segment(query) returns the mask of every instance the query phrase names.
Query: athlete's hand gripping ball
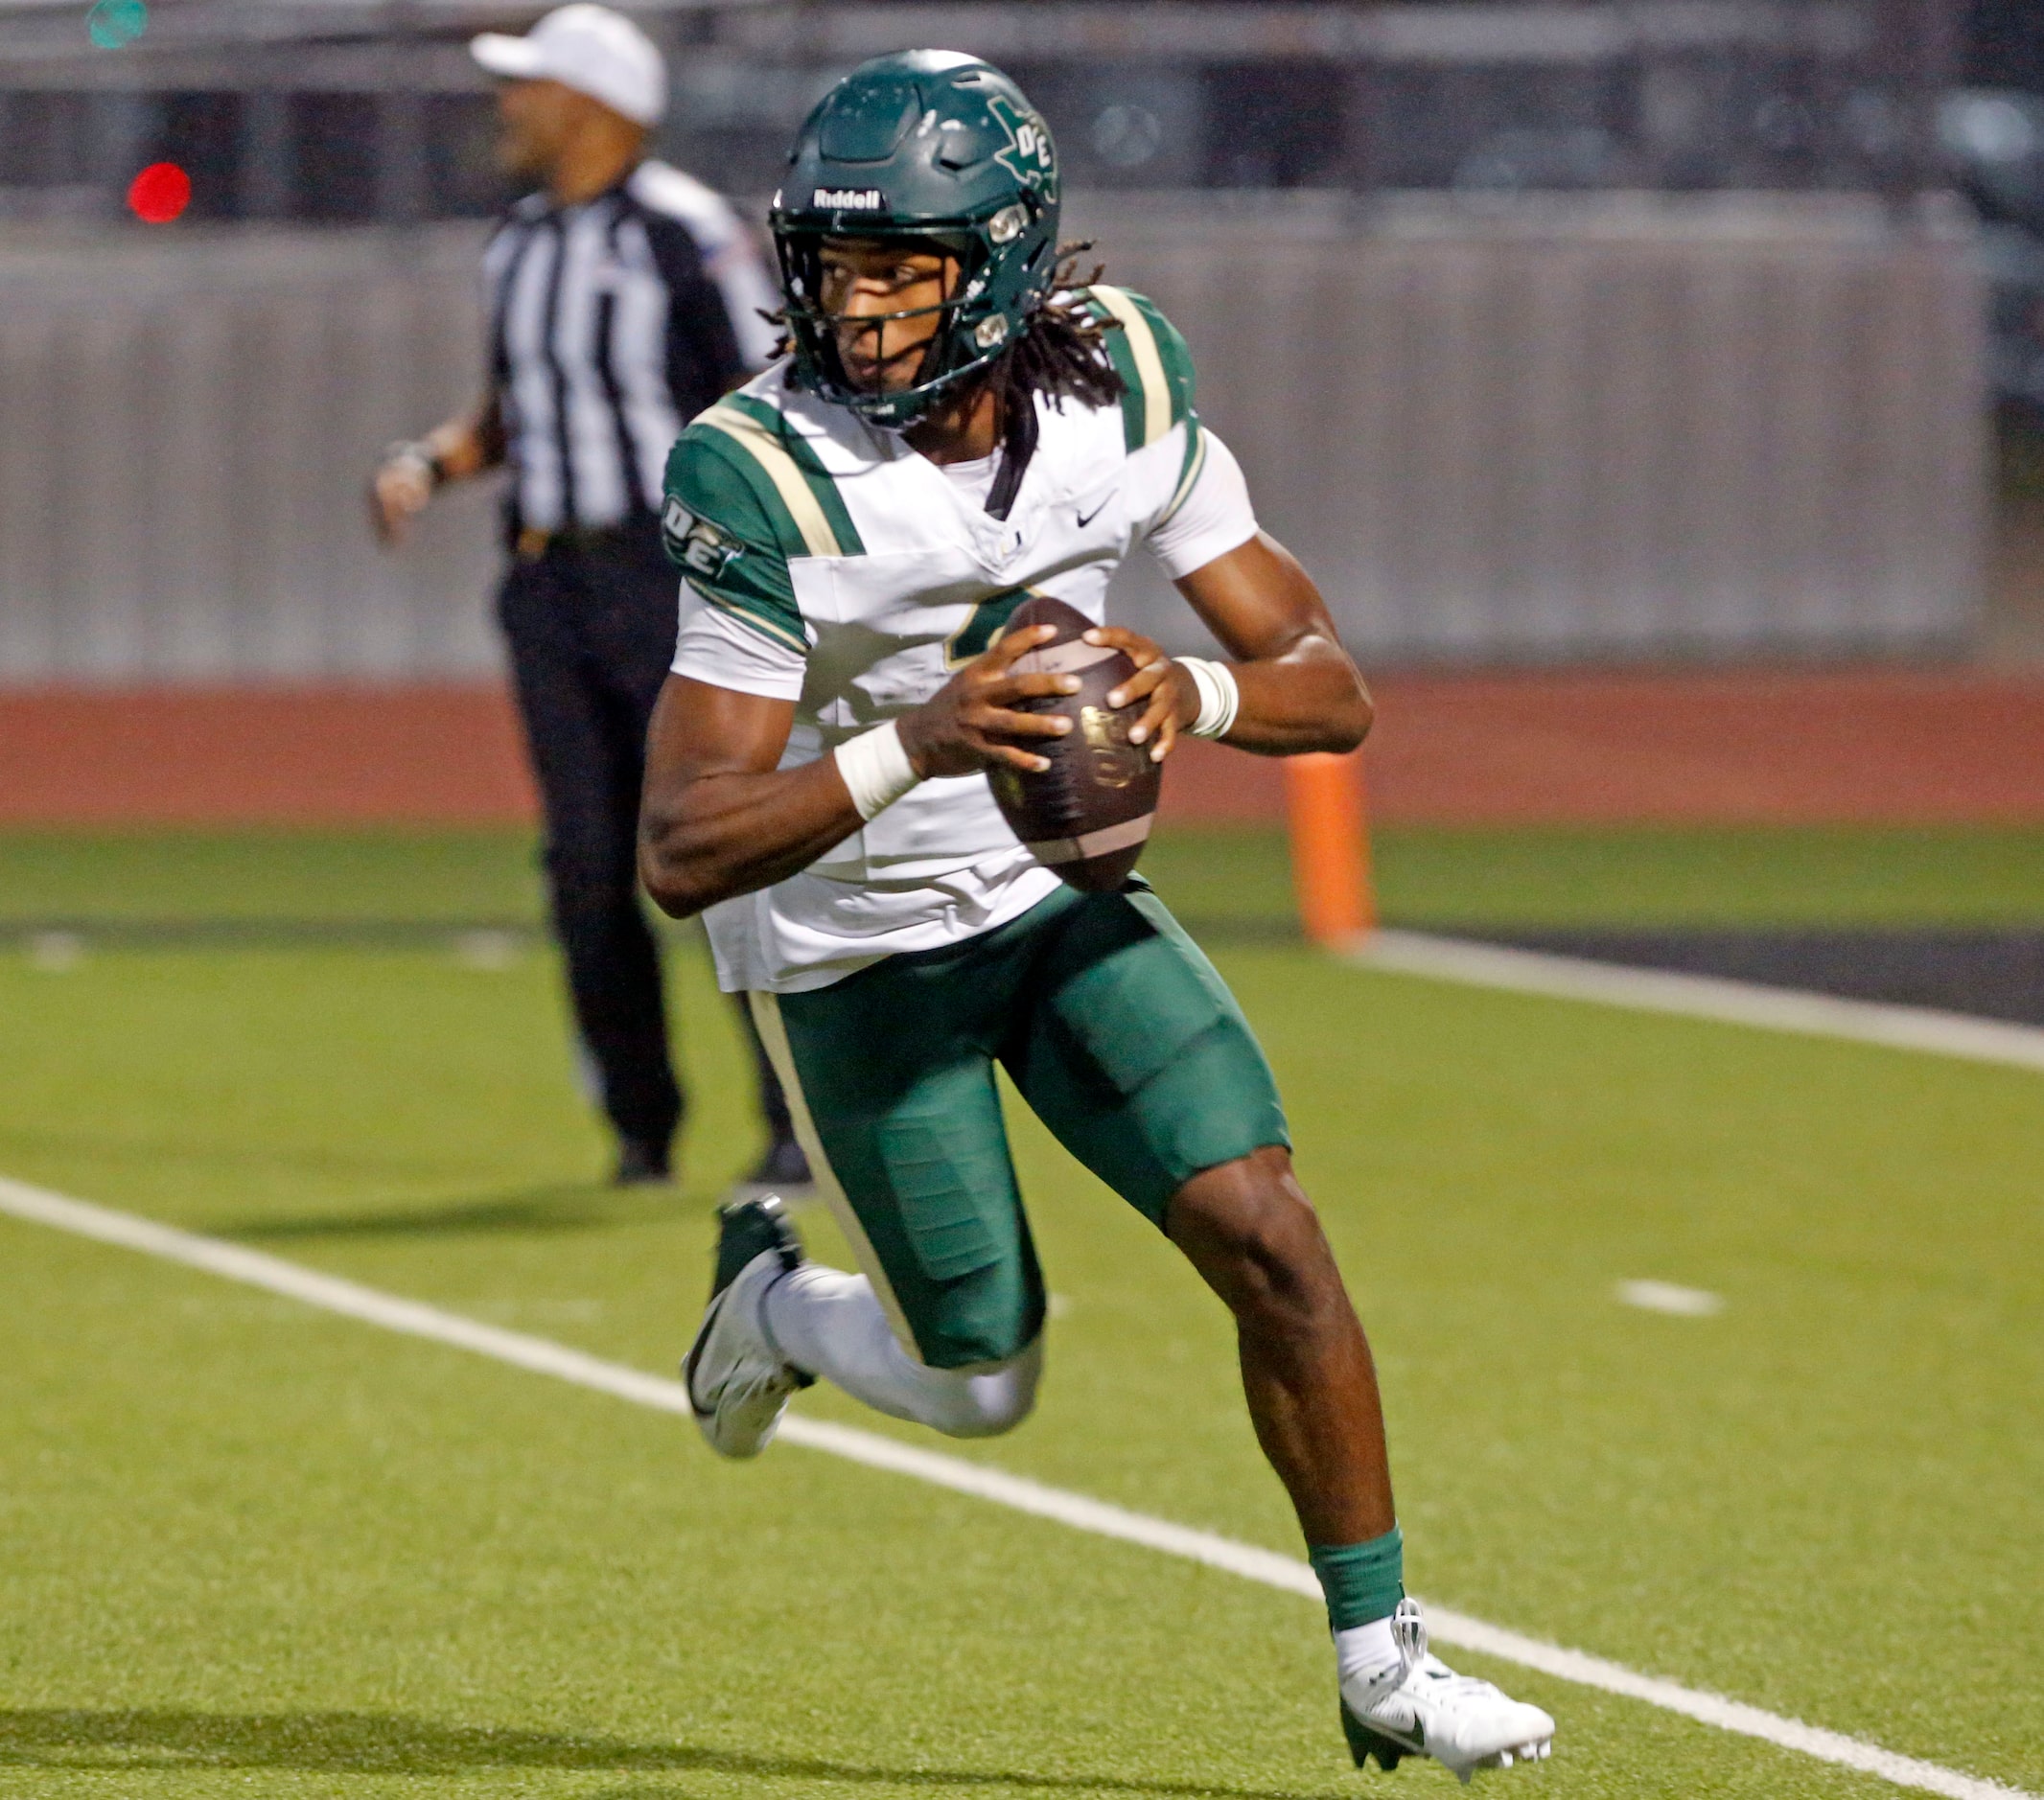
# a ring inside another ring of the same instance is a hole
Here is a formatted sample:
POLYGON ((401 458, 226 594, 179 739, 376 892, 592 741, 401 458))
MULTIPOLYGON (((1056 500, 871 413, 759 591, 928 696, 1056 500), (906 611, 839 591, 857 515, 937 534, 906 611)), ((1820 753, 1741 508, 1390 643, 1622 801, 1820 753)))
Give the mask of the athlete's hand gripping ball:
POLYGON ((1044 747, 1072 729, 1072 720, 1055 713, 1022 709, 1027 703, 1056 703, 1080 691, 1079 678, 1044 670, 1018 672, 1015 666, 1024 656, 1057 635, 1053 625, 1012 630, 963 668, 926 703, 900 717, 897 729, 903 749, 918 777, 958 776, 998 768, 1035 773, 1050 769, 1052 763, 1033 747, 1041 739, 1044 747))
MULTIPOLYGON (((1089 891, 1116 890, 1133 868, 1152 825, 1161 783, 1161 762, 1181 725, 1198 710, 1191 681, 1150 639, 1118 628, 1098 627, 1063 601, 1037 595, 1019 607, 996 651, 1021 646, 1008 665, 1009 681, 1029 686, 1010 705, 1034 729, 1021 744, 1025 759, 1005 758, 988 765, 991 789, 1006 819, 1031 852, 1071 886, 1089 891)), ((1012 729, 1003 722, 993 729, 1007 736, 1012 729)))

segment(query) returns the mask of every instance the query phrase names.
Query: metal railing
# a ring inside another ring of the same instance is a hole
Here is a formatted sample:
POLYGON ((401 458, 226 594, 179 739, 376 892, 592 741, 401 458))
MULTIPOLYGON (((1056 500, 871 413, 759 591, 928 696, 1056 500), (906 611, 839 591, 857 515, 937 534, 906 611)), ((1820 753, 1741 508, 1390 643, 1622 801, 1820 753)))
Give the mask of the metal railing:
MULTIPOLYGON (((1854 190, 1903 196, 1941 184, 1934 104, 1956 73, 1961 0, 1604 0, 1599 4, 1211 5, 1190 0, 1004 0, 984 4, 788 4, 783 0, 644 0, 633 9, 667 45, 677 91, 667 148, 731 191, 770 190, 786 139, 824 83, 859 58, 921 42, 972 50, 1010 66, 1051 118, 1071 177, 1089 187, 1598 188, 1854 190)), ((81 7, 0 5, 0 180, 15 210, 115 212, 137 161, 163 155, 194 169, 199 212, 216 217, 352 217, 396 222, 487 210, 496 193, 487 149, 487 83, 461 48, 470 30, 526 21, 544 9, 521 0, 156 0, 148 34, 115 53, 90 48, 81 7)))

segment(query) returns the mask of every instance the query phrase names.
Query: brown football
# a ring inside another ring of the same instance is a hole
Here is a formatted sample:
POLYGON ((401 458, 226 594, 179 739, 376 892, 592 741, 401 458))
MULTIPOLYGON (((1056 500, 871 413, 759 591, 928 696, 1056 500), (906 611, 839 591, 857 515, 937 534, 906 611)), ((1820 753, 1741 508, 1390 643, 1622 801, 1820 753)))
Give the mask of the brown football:
POLYGON ((1141 718, 1148 702, 1110 710, 1104 698, 1137 667, 1125 652, 1081 641, 1094 622, 1063 601, 1037 594, 1024 603, 1007 620, 1006 634, 1043 624, 1057 627, 1057 636, 1016 659, 1015 672, 1075 674, 1081 683, 1078 693, 1023 701, 1014 710, 1063 714, 1073 722, 1064 737, 1016 740, 1050 760, 1050 770, 1032 773, 1002 765, 989 772, 990 786, 1004 817, 1027 848, 1073 888, 1095 892, 1116 891, 1133 868, 1152 826, 1161 784, 1161 766, 1151 760, 1149 745, 1131 745, 1127 732, 1141 718))

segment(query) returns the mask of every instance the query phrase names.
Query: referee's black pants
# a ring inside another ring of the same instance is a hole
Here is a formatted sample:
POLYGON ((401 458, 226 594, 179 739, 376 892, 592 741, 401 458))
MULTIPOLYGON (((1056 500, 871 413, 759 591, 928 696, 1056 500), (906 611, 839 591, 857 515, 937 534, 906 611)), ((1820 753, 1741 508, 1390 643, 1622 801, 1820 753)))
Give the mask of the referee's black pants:
MULTIPOLYGON (((679 577, 662 551, 657 522, 648 518, 609 532, 553 539, 542 555, 515 560, 499 594, 499 615, 509 644, 518 697, 545 812, 546 869, 555 932, 564 950, 577 1026, 600 1085, 602 1105, 620 1139, 663 1159, 685 1111, 668 1044, 658 945, 638 899, 637 829, 650 715, 672 660, 678 622, 679 577)), ((760 1086, 761 1109, 777 1142, 791 1135, 784 1098, 746 1017, 760 1086)))

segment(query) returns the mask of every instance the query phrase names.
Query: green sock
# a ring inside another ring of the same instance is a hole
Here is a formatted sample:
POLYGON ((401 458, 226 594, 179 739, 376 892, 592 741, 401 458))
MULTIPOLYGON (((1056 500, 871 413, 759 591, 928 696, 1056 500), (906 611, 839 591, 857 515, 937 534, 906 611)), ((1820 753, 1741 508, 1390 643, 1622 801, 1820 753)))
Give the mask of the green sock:
POLYGON ((1387 1534, 1364 1542, 1339 1546, 1309 1546, 1309 1558, 1323 1587, 1332 1631, 1338 1632, 1390 1616, 1403 1595, 1403 1538, 1396 1525, 1387 1534))

